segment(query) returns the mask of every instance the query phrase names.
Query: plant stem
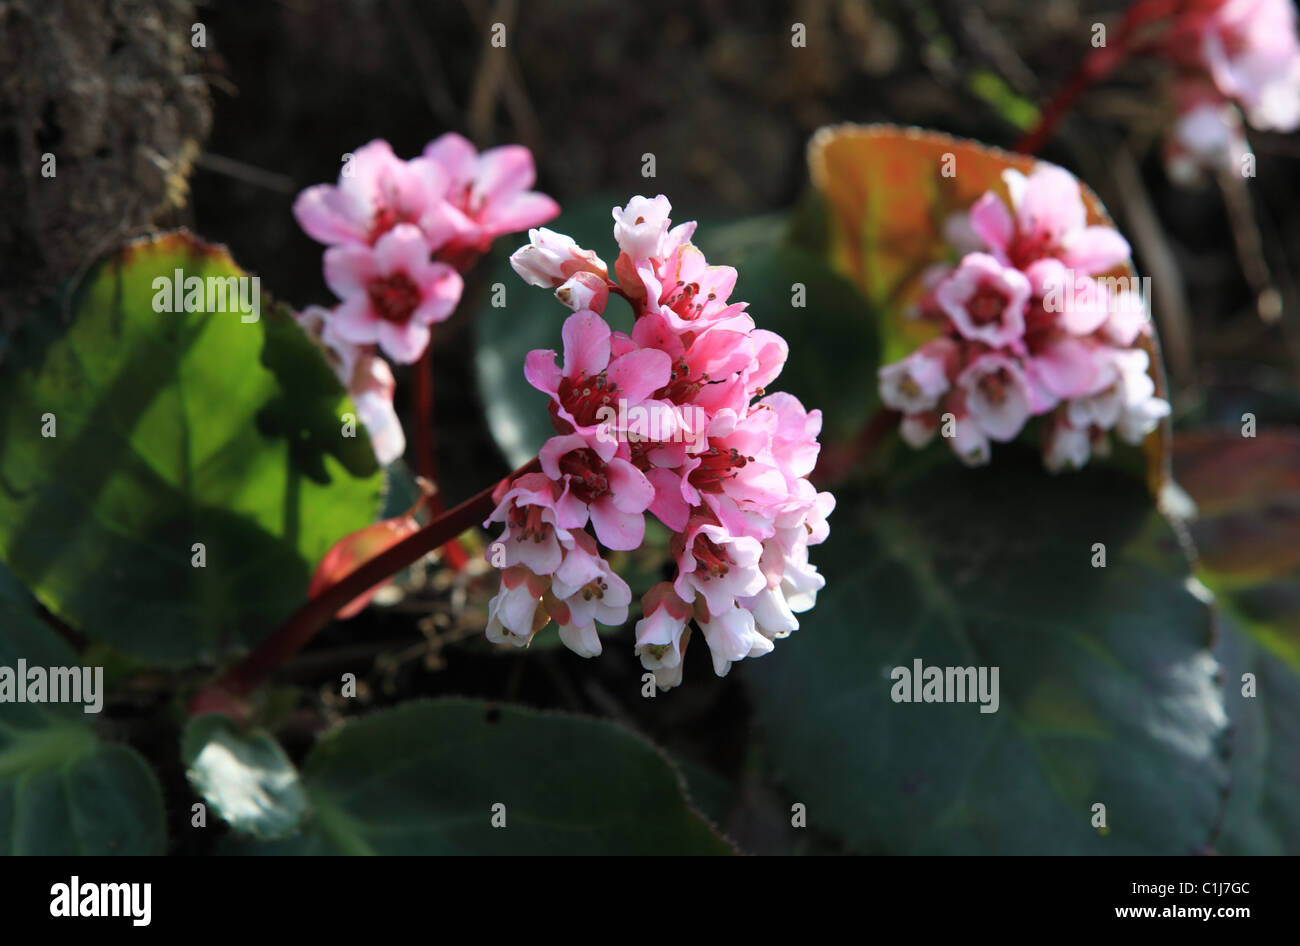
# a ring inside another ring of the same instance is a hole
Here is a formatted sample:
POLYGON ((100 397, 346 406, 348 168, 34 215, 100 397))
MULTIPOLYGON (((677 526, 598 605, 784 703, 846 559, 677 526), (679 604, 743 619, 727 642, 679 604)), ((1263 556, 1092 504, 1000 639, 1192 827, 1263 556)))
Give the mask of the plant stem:
MULTIPOLYGON (((191 714, 212 711, 224 712, 242 719, 248 714, 243 699, 285 661, 309 641, 338 611, 355 598, 483 520, 490 514, 495 504, 493 494, 501 483, 496 483, 447 512, 412 534, 361 565, 305 603, 273 634, 215 682, 197 695, 191 703, 191 714)), ((534 459, 511 474, 502 483, 539 468, 539 461, 534 459)))
POLYGON ((1110 74, 1129 56, 1148 47, 1157 48, 1160 43, 1140 43, 1137 38, 1140 32, 1154 24, 1164 23, 1175 17, 1204 14, 1209 5, 1192 0, 1137 0, 1126 12, 1113 37, 1113 43, 1092 48, 1075 72, 1044 108, 1037 125, 1014 145, 1013 150, 1025 154, 1036 154, 1070 111, 1084 91, 1110 74))

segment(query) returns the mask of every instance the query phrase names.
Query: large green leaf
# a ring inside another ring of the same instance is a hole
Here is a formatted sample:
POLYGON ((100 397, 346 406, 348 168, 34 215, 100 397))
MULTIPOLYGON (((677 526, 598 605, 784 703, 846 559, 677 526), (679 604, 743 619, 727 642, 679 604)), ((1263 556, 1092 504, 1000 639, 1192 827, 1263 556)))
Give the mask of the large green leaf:
POLYGON ((816 551, 828 583, 800 630, 768 657, 745 666, 771 757, 792 803, 806 804, 808 824, 859 851, 901 853, 1189 853, 1210 842, 1227 776, 1222 756, 1223 702, 1210 652, 1211 611, 1186 588, 1187 564, 1173 533, 1135 477, 1095 466, 1068 477, 1049 477, 1025 448, 1009 448, 988 468, 970 471, 939 457, 895 469, 888 486, 869 496, 842 495, 828 543, 816 551), (978 703, 893 702, 891 670, 917 661, 936 667, 999 667, 998 711, 983 714, 978 703), (1093 828, 1093 805, 1105 805, 1106 829, 1093 828), (1105 567, 1093 567, 1096 543, 1105 545, 1105 567))
MULTIPOLYGON (((96 735, 82 703, 24 703, 0 702, 0 853, 47 855, 90 854, 161 854, 165 844, 163 804, 158 782, 144 760, 130 747, 102 742, 96 735)), ((67 668, 80 666, 75 653, 24 608, 0 597, 0 667, 17 668, 20 657, 28 667, 67 668)))
POLYGON ((654 746, 610 722, 460 699, 409 704, 348 723, 323 737, 302 768, 314 812, 302 835, 283 843, 231 845, 237 853, 458 854, 726 854, 733 851, 688 803, 680 774, 654 746), (505 825, 493 827, 493 816, 504 812, 505 825))
POLYGON ((302 602, 315 564, 334 541, 374 520, 383 482, 362 429, 349 438, 339 417, 352 409, 323 358, 282 308, 263 303, 260 319, 245 323, 239 311, 158 312, 154 310, 156 277, 242 277, 224 249, 204 245, 183 232, 133 244, 91 272, 67 305, 72 323, 64 328, 61 310, 30 320, 0 372, 0 556, 50 610, 88 635, 136 656, 176 664, 215 659, 225 647, 256 642, 302 602), (193 567, 195 543, 205 546, 206 567, 193 567), (41 435, 46 415, 54 415, 57 436, 41 435))
POLYGON ((1217 848, 1227 854, 1300 854, 1300 428, 1260 431, 1257 437, 1242 437, 1240 430, 1183 435, 1175 440, 1175 474, 1198 505, 1198 519, 1191 524, 1198 551, 1201 578, 1216 592, 1223 613, 1219 649, 1232 728, 1232 780, 1228 809, 1217 848))

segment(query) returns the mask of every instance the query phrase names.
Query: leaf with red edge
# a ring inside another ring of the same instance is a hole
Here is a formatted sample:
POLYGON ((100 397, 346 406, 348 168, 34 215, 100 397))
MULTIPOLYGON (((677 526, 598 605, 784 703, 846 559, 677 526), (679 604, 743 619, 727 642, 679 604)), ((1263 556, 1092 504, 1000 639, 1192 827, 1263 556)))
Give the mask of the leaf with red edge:
MULTIPOLYGON (((826 204, 828 252, 832 267, 855 283, 879 315, 883 362, 893 362, 914 350, 935 333, 932 325, 906 317, 909 309, 922 295, 924 273, 934 265, 954 258, 943 232, 950 215, 968 210, 977 199, 990 189, 1009 205, 1009 195, 1001 173, 1010 168, 1029 175, 1041 163, 1037 159, 936 132, 898 126, 841 124, 822 128, 809 140, 808 159, 812 182, 826 204)), ((1147 439, 1148 482, 1154 494, 1167 482, 1169 426, 1167 422, 1147 439)), ((1085 184, 1080 186, 1090 225, 1115 226, 1097 197, 1085 184)), ((1155 333, 1142 341, 1150 356, 1158 394, 1167 392, 1155 333)), ((1104 275, 1135 278, 1133 266, 1127 263, 1104 275)))
POLYGON ((1190 525, 1199 553, 1200 578, 1218 594, 1222 619, 1216 656, 1223 665, 1227 708, 1233 723, 1232 786, 1218 848, 1222 853, 1300 854, 1300 694, 1300 428, 1260 431, 1257 437, 1243 437, 1237 430, 1201 432, 1175 438, 1173 461, 1177 480, 1197 504, 1198 516, 1190 525), (1245 673, 1252 674, 1253 694, 1246 685, 1245 673))
MULTIPOLYGON (((337 583, 362 565, 381 554, 420 528, 419 523, 408 514, 378 522, 345 536, 332 546, 320 562, 309 586, 308 599, 315 598, 327 588, 337 583)), ((378 591, 392 579, 378 583, 339 610, 335 616, 341 620, 351 618, 362 611, 378 591)))

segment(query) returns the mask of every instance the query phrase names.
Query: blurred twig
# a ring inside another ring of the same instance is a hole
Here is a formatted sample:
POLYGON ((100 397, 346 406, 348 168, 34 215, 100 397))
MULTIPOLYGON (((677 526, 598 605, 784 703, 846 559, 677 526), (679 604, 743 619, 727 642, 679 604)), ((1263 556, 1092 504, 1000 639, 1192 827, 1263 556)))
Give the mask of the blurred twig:
POLYGON ((292 193, 297 189, 292 179, 284 175, 262 169, 234 159, 204 151, 199 154, 195 162, 197 167, 264 189, 280 193, 292 193))
POLYGON ((1160 334, 1161 348, 1176 389, 1182 392, 1196 386, 1196 371, 1188 302, 1182 277, 1162 226, 1141 178, 1135 158, 1127 146, 1119 146, 1112 153, 1112 178, 1121 197, 1130 235, 1154 284, 1161 287, 1149 300, 1160 334))
POLYGON ((486 44, 483 58, 474 79, 467 111, 467 121, 471 136, 481 145, 488 143, 492 136, 492 118, 499 100, 503 100, 519 140, 531 149, 536 150, 540 135, 540 124, 526 92, 518 66, 511 51, 510 40, 514 30, 517 10, 516 0, 497 0, 489 14, 474 0, 462 0, 484 36, 496 23, 504 27, 506 42, 500 49, 486 44))

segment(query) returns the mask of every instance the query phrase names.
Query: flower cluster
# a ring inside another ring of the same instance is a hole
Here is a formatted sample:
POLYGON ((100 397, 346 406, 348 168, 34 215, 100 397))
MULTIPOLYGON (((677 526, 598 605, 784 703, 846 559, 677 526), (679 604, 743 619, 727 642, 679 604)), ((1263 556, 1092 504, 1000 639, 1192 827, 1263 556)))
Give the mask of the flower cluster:
POLYGON ((537 228, 510 261, 528 283, 550 289, 573 313, 562 326, 563 361, 551 350, 531 351, 524 366, 527 380, 547 397, 556 435, 539 451, 540 470, 504 483, 489 521, 505 527, 488 552, 502 569, 500 591, 489 603, 488 639, 523 646, 553 619, 566 646, 587 658, 602 651, 595 622, 615 627, 626 620, 632 594, 600 550, 633 550, 643 543, 648 512, 670 529, 676 575, 647 592, 636 628, 636 653, 664 690, 679 683, 692 620, 702 632, 720 677, 739 659, 761 655, 799 626, 795 614, 811 608, 824 581, 809 561, 808 548, 826 539, 833 496, 817 492, 808 478, 818 457, 821 416, 787 394, 765 392, 784 364, 788 347, 776 333, 757 329, 743 302, 728 301, 738 275, 732 267, 710 265, 690 241, 695 223, 671 227, 669 201, 637 197, 612 213, 619 254, 613 268, 563 234, 537 228), (630 335, 612 329, 602 316, 611 293, 627 299, 636 315, 630 335))
POLYGON ((1193 179, 1204 169, 1222 169, 1241 174, 1242 157, 1249 153, 1239 107, 1251 126, 1262 130, 1291 131, 1300 126, 1300 41, 1294 0, 1195 0, 1184 9, 1165 43, 1166 53, 1181 67, 1174 98, 1179 115, 1166 149, 1166 161, 1176 179, 1193 179))
POLYGON ((530 190, 535 177, 532 154, 522 146, 495 147, 479 154, 468 140, 450 132, 429 143, 421 156, 408 161, 398 158, 385 140, 374 140, 348 156, 336 185, 315 185, 300 193, 292 210, 305 233, 327 246, 323 262, 325 282, 341 301, 332 310, 313 306, 299 315, 299 321, 328 354, 369 431, 380 461, 388 464, 404 451, 405 440, 392 406, 394 383, 391 370, 376 349, 396 363, 411 364, 422 356, 431 338, 430 326, 451 316, 463 289, 461 275, 501 234, 524 230, 555 217, 559 208, 551 198, 530 190))
POLYGON ((1130 279, 1103 275, 1128 258, 1129 245, 1113 228, 1089 225, 1078 182, 1063 169, 1041 164, 1029 177, 1010 169, 1003 176, 1011 198, 1010 209, 993 191, 985 194, 965 213, 949 222, 949 238, 964 254, 955 266, 945 265, 931 272, 918 315, 939 324, 941 334, 902 360, 879 369, 883 403, 903 413, 901 434, 912 446, 924 446, 940 428, 959 457, 970 466, 989 462, 992 441, 1014 440, 1031 416, 1049 415, 1043 437, 1044 461, 1051 470, 1083 466, 1093 452, 1104 453, 1109 447, 1107 432, 1113 429, 1125 440, 1137 444, 1170 410, 1148 376, 1149 356, 1137 343, 1150 329, 1143 299, 1130 279))

